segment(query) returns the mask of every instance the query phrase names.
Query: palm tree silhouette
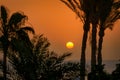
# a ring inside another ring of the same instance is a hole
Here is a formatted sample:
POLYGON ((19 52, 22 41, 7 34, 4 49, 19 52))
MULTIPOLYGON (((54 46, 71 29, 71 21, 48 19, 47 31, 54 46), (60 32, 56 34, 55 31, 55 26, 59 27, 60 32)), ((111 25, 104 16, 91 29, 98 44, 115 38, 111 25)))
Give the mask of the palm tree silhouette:
POLYGON ((50 45, 50 44, 47 39, 48 38, 43 37, 43 35, 39 35, 41 36, 38 36, 33 39, 34 43, 34 48, 33 50, 34 56, 37 60, 35 61, 37 61, 36 66, 37 64, 37 71, 38 71, 37 75, 40 76, 40 75, 42 76, 38 78, 41 80, 58 80, 63 79, 64 75, 67 74, 69 73, 67 72, 73 72, 71 71, 75 72, 80 69, 79 67, 79 63, 76 63, 72 62, 70 64, 68 60, 68 62, 64 62, 64 61, 67 57, 71 56, 71 53, 65 53, 59 56, 58 57, 57 53, 49 51, 49 49, 48 49, 50 45))
POLYGON ((91 15, 90 18, 91 16, 90 21, 91 19, 92 29, 92 33, 91 46, 91 71, 95 71, 94 70, 96 63, 96 57, 97 43, 97 37, 96 39, 97 35, 97 31, 98 21, 99 16, 98 18, 98 11, 96 2, 98 1, 92 0, 90 2, 91 7, 90 8, 91 12, 90 10, 91 15))
POLYGON ((8 49, 11 43, 12 39, 16 38, 14 37, 20 38, 26 40, 28 40, 28 43, 30 43, 30 39, 29 41, 28 38, 26 38, 27 33, 24 31, 30 31, 34 32, 34 30, 30 27, 23 27, 23 28, 19 26, 23 25, 24 21, 24 19, 28 16, 26 16, 21 13, 17 12, 13 14, 12 15, 9 19, 8 15, 7 10, 4 6, 1 6, 1 22, 2 20, 1 26, 2 24, 1 28, 2 36, 1 35, 0 39, 2 43, 4 56, 3 59, 3 70, 4 80, 6 80, 7 69, 7 65, 6 61, 7 63, 6 56, 7 58, 8 49))
POLYGON ((8 26, 6 25, 7 23, 8 16, 6 8, 3 6, 1 6, 1 24, 2 30, 1 28, 2 36, 1 35, 0 39, 2 43, 4 55, 3 56, 3 70, 4 80, 6 80, 6 75, 7 71, 6 68, 7 70, 6 59, 7 53, 9 42, 8 37, 9 29, 8 31, 8 26))
POLYGON ((103 38, 105 34, 104 31, 105 33, 106 28, 108 28, 112 29, 113 28, 113 24, 119 19, 120 19, 120 11, 118 9, 120 8, 119 4, 120 6, 120 1, 114 2, 116 0, 109 0, 103 1, 105 0, 99 0, 98 9, 99 7, 99 12, 100 26, 99 35, 98 50, 98 58, 97 56, 98 65, 102 65, 102 48, 103 38))
POLYGON ((98 18, 97 16, 96 5, 94 0, 86 1, 88 0, 78 0, 80 1, 74 0, 70 0, 64 1, 66 0, 60 0, 67 5, 71 10, 72 8, 72 11, 76 13, 79 18, 81 19, 84 24, 83 29, 84 31, 82 43, 81 59, 80 61, 81 61, 80 69, 81 69, 80 71, 81 75, 80 73, 81 77, 80 76, 81 80, 85 80, 85 66, 86 62, 85 55, 86 45, 88 34, 88 32, 90 28, 90 23, 92 23, 92 44, 91 48, 92 46, 91 54, 92 52, 91 60, 92 58, 91 62, 92 70, 94 65, 95 67, 96 63, 96 37, 97 27, 98 21, 97 17, 98 18))
MULTIPOLYGON (((71 55, 71 53, 66 53, 60 56, 59 56, 54 52, 49 51, 48 48, 50 44, 47 39, 48 38, 43 37, 43 35, 38 35, 40 36, 35 36, 32 40, 33 47, 32 50, 33 55, 28 54, 24 55, 23 55, 19 53, 17 55, 16 51, 14 54, 11 55, 10 53, 9 57, 12 63, 12 64, 17 71, 20 76, 22 76, 23 79, 27 80, 29 79, 25 77, 26 74, 24 73, 31 74, 31 75, 28 75, 30 78, 28 78, 33 80, 33 78, 31 78, 31 76, 33 74, 35 73, 29 73, 26 71, 29 70, 31 72, 31 71, 33 67, 30 67, 34 63, 36 70, 35 68, 36 75, 34 79, 35 80, 59 80, 63 78, 64 76, 64 74, 70 74, 67 72, 75 72, 79 70, 79 63, 73 63, 75 62, 67 63, 69 62, 64 62, 65 59, 71 55), (25 63, 26 61, 23 62, 21 61, 23 57, 26 60, 28 60, 28 56, 25 55, 30 55, 32 57, 31 60, 30 64, 32 64, 30 65, 29 65, 25 63), (29 66, 30 69, 28 69, 29 66)), ((22 45, 23 48, 26 45, 22 45)), ((19 48, 22 46, 18 46, 19 48)), ((17 44, 19 44, 18 42, 17 44)), ((12 54, 12 51, 11 52, 12 54)))

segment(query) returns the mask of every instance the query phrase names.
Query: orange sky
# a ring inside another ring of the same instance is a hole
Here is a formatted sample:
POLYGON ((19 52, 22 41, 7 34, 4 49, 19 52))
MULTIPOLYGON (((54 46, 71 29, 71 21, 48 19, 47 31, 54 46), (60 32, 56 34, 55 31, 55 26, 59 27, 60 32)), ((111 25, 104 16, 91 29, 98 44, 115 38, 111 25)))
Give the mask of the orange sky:
MULTIPOLYGON (((10 13, 17 11, 22 11, 28 16, 29 20, 29 21, 33 26, 36 32, 36 34, 44 34, 49 40, 51 44, 51 45, 50 49, 55 51, 56 53, 61 54, 65 52, 73 52, 73 54, 70 59, 79 60, 80 57, 82 37, 83 32, 82 28, 82 24, 79 19, 68 7, 58 0, 0 0, 0 4, 5 5, 10 11, 10 13), (65 45, 67 41, 73 41, 75 45, 76 46, 72 49, 67 49, 65 46, 65 45)), ((120 28, 117 26, 120 26, 120 20, 115 26, 113 30, 114 31, 106 30, 106 34, 104 39, 103 50, 103 59, 108 59, 112 60, 113 59, 117 60, 120 59, 120 28)), ((87 45, 87 59, 90 59, 90 42, 88 42, 87 45)))

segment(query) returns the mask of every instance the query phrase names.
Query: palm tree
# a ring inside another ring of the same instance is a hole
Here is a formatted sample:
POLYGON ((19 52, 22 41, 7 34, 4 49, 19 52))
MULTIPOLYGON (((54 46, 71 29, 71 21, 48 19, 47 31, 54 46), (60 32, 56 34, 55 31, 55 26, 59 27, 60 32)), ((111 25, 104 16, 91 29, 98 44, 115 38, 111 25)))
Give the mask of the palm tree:
MULTIPOLYGON (((14 67, 17 71, 20 76, 23 76, 23 79, 28 80, 28 78, 25 78, 25 74, 23 73, 27 73, 30 74, 27 71, 28 70, 29 70, 28 68, 27 70, 28 66, 30 69, 31 72, 32 68, 33 67, 30 67, 33 63, 32 62, 33 61, 36 67, 36 78, 34 79, 39 80, 59 80, 63 78, 65 73, 67 74, 69 72, 73 72, 71 71, 76 72, 78 69, 79 71, 79 64, 77 63, 71 62, 71 64, 66 62, 64 62, 65 58, 69 57, 72 54, 70 53, 66 53, 60 56, 59 56, 54 52, 50 52, 48 49, 48 48, 50 44, 47 39, 48 38, 46 38, 41 35, 39 36, 35 36, 33 40, 32 41, 32 42, 34 46, 32 49, 33 55, 30 55, 32 57, 31 65, 28 65, 23 62, 21 62, 21 61, 23 57, 27 60, 28 58, 28 56, 22 55, 19 53, 15 52, 15 54, 9 55, 9 57, 14 67)), ((22 45, 23 48, 24 47, 26 45, 22 45)), ((14 42, 15 43, 19 44, 20 43, 14 42)), ((18 46, 19 48, 22 46, 18 46)), ((11 53, 13 52, 11 51, 10 51, 11 53)), ((31 77, 30 75, 28 76, 31 77)), ((28 55, 30 54, 26 54, 28 55)))
POLYGON ((97 4, 98 6, 97 1, 93 0, 91 0, 90 5, 91 3, 91 8, 90 6, 91 10, 90 8, 91 12, 90 10, 91 16, 90 20, 91 18, 92 29, 92 34, 91 47, 91 72, 94 71, 96 63, 96 58, 97 44, 97 29, 99 17, 98 16, 99 12, 98 14, 97 4))
POLYGON ((4 80, 6 80, 6 75, 7 71, 6 68, 7 70, 6 60, 7 52, 9 43, 8 36, 8 26, 6 25, 7 23, 8 15, 5 7, 3 6, 1 6, 1 27, 2 37, 1 35, 0 39, 2 43, 4 55, 3 56, 3 70, 4 80))
POLYGON ((105 27, 104 29, 104 24, 111 11, 112 6, 113 2, 113 0, 109 0, 103 1, 105 0, 99 0, 99 6, 98 4, 99 9, 100 19, 100 27, 99 36, 98 49, 98 59, 97 57, 98 61, 98 65, 102 65, 102 53, 101 55, 102 45, 104 33, 105 27), (104 7, 102 6, 105 5, 104 7), (106 4, 107 4, 107 5, 106 6, 106 4))
POLYGON ((66 0, 60 0, 67 5, 72 11, 76 13, 76 15, 80 18, 84 25, 83 28, 84 31, 83 36, 81 52, 81 58, 80 63, 81 61, 80 68, 80 72, 81 78, 80 76, 81 80, 85 80, 85 68, 86 60, 85 56, 86 44, 88 36, 88 32, 90 28, 90 8, 88 7, 91 7, 90 1, 82 0, 76 1, 78 0, 70 0, 64 1, 66 0))
POLYGON ((49 51, 49 49, 48 48, 50 44, 47 39, 48 38, 43 37, 43 35, 39 35, 41 36, 35 37, 33 41, 34 41, 34 48, 33 50, 34 56, 37 60, 37 64, 36 64, 38 69, 37 70, 38 79, 43 80, 58 80, 63 79, 64 75, 67 74, 69 73, 67 72, 73 72, 71 71, 75 72, 80 69, 79 66, 79 64, 77 63, 71 62, 71 64, 68 60, 68 62, 64 62, 65 59, 71 55, 71 53, 66 53, 59 56, 54 52, 52 51, 53 52, 49 51))
POLYGON ((11 36, 11 43, 10 45, 12 46, 10 46, 12 50, 13 51, 22 57, 20 60, 22 66, 24 65, 26 66, 26 65, 30 67, 20 67, 19 66, 21 65, 17 65, 17 67, 16 67, 19 72, 19 74, 24 75, 24 79, 28 80, 33 79, 31 80, 36 80, 35 77, 35 69, 34 71, 35 67, 35 64, 33 64, 32 57, 33 55, 32 50, 33 46, 30 40, 28 33, 28 31, 32 32, 33 34, 35 33, 33 29, 34 28, 28 27, 30 26, 21 27, 21 23, 22 25, 24 24, 24 20, 25 18, 21 20, 19 22, 18 17, 26 16, 25 15, 21 15, 21 13, 17 12, 13 14, 10 19, 8 25, 9 23, 10 29, 11 27, 12 33, 10 33, 14 35, 11 36), (19 23, 16 23, 17 20, 19 23), (23 20, 23 22, 21 21, 23 20), (28 58, 25 58, 26 57, 28 58), (21 70, 22 69, 24 70, 21 70))
POLYGON ((36 62, 37 69, 37 73, 38 79, 43 80, 57 80, 61 79, 62 76, 63 78, 63 73, 65 73, 63 69, 62 71, 62 65, 65 58, 71 55, 70 53, 64 54, 62 56, 58 56, 55 52, 50 52, 48 49, 48 48, 50 44, 47 39, 48 38, 43 37, 43 35, 39 35, 41 36, 37 36, 32 40, 34 45, 33 51, 34 55, 34 59, 35 57, 37 64, 36 62))
POLYGON ((120 0, 118 0, 116 3, 115 0, 109 0, 103 1, 105 0, 99 0, 99 6, 98 4, 99 9, 99 13, 100 23, 99 38, 98 49, 98 56, 97 61, 98 59, 98 65, 102 65, 102 48, 103 38, 105 34, 104 31, 105 33, 106 28, 108 28, 112 29, 114 23, 119 19, 120 19, 120 11, 117 9, 120 9, 120 5, 119 7, 120 3, 120 0))
POLYGON ((9 46, 13 38, 14 40, 14 37, 21 38, 21 39, 25 39, 26 43, 27 41, 29 45, 30 43, 30 39, 29 41, 28 37, 26 38, 27 33, 24 31, 30 31, 34 32, 34 30, 30 27, 26 27, 22 28, 19 26, 23 25, 24 21, 27 16, 26 16, 21 13, 17 12, 13 14, 12 15, 9 19, 8 14, 6 8, 3 6, 1 6, 1 22, 2 20, 1 26, 2 24, 0 31, 1 29, 2 37, 1 35, 0 39, 2 43, 4 56, 3 59, 3 70, 4 80, 6 80, 7 69, 6 71, 7 67, 7 63, 6 65, 7 60, 6 59, 8 51, 9 46))
POLYGON ((17 62, 13 64, 17 64, 17 67, 15 66, 16 69, 19 74, 19 75, 23 77, 23 79, 27 80, 32 79, 32 80, 36 80, 35 77, 35 72, 34 68, 35 70, 35 65, 33 59, 32 55, 33 56, 32 50, 33 46, 29 41, 30 41, 30 40, 27 33, 22 30, 18 30, 20 31, 17 31, 18 37, 17 38, 13 38, 11 42, 11 49, 13 49, 9 52, 13 52, 10 54, 13 55, 19 59, 18 61, 14 60, 17 62), (22 58, 17 57, 19 56, 22 58))

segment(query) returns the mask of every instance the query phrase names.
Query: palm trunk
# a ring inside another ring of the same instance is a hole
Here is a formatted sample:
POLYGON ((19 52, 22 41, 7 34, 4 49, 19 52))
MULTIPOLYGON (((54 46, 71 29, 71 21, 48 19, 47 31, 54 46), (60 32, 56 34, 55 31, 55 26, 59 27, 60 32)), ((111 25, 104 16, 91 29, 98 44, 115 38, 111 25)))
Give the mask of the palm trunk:
POLYGON ((98 55, 97 59, 98 61, 98 65, 102 65, 102 46, 104 34, 104 30, 106 30, 101 26, 100 25, 99 37, 98 50, 98 55))
POLYGON ((4 52, 3 59, 3 74, 4 80, 7 80, 7 75, 6 77, 7 71, 7 58, 6 60, 7 52, 7 46, 5 46, 3 52, 4 52))
POLYGON ((1 40, 3 48, 3 54, 4 52, 3 57, 3 74, 4 80, 7 80, 7 56, 8 44, 7 35, 8 34, 4 33, 4 36, 2 36, 1 40), (6 36, 5 37, 5 35, 6 35, 6 36))
POLYGON ((92 25, 92 46, 91 44, 92 48, 91 52, 92 50, 91 54, 92 52, 91 57, 91 72, 95 70, 94 69, 96 64, 96 47, 97 49, 96 41, 97 43, 96 37, 97 29, 97 25, 98 24, 94 23, 92 25))
POLYGON ((3 50, 4 55, 3 53, 3 74, 4 80, 7 80, 7 75, 6 77, 7 73, 7 55, 8 45, 8 41, 6 37, 7 36, 2 36, 2 40, 3 50))
POLYGON ((85 56, 86 44, 88 35, 89 27, 90 29, 90 24, 88 20, 87 19, 84 25, 84 32, 83 36, 82 45, 81 58, 81 59, 80 63, 81 61, 80 66, 81 66, 80 69, 80 80, 85 80, 85 68, 86 60, 85 56))

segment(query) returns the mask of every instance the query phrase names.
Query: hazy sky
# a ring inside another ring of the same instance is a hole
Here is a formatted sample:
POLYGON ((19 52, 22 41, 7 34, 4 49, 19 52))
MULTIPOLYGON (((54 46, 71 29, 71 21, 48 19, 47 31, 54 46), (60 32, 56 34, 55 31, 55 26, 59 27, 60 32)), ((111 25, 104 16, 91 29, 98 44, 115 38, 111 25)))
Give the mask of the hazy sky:
MULTIPOLYGON (((82 24, 76 14, 71 11, 68 7, 58 0, 0 0, 0 4, 4 5, 10 10, 10 14, 11 13, 18 11, 23 11, 28 17, 30 22, 34 28, 36 32, 36 34, 44 34, 44 36, 46 36, 51 44, 50 49, 54 51, 59 54, 62 54, 66 52, 71 52, 73 53, 71 57, 71 59, 78 60, 80 59, 81 47, 83 30, 82 28, 82 24), (67 49, 65 46, 65 45, 67 41, 71 41, 74 43, 75 47, 72 49, 67 49)), ((113 59, 117 60, 120 59, 120 21, 118 21, 114 27, 113 31, 111 31, 108 29, 106 30, 106 34, 104 38, 103 49, 103 59, 107 59, 113 60, 113 59)), ((87 59, 90 59, 91 54, 90 47, 90 41, 88 41, 87 46, 87 51, 86 56, 87 54, 87 59)))

